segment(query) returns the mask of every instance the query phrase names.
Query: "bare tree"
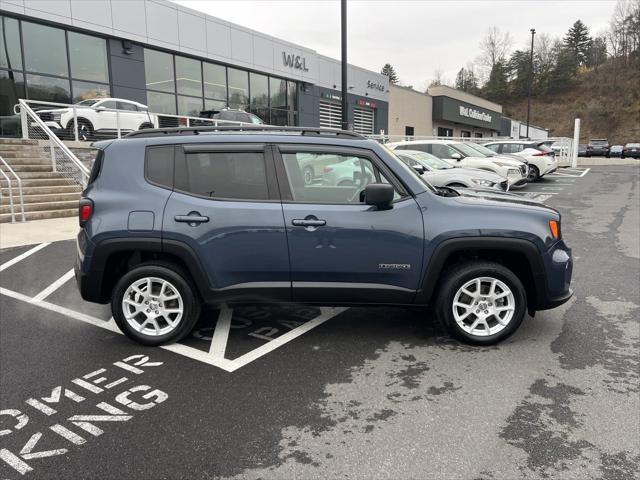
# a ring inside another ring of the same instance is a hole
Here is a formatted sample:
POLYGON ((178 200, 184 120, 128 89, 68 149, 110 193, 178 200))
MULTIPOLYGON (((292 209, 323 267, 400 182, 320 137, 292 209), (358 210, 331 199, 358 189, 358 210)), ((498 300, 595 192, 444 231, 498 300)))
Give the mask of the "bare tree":
POLYGON ((478 60, 479 65, 487 72, 490 72, 498 62, 504 62, 511 50, 514 41, 508 32, 502 32, 499 28, 494 26, 489 29, 479 44, 481 54, 478 60))

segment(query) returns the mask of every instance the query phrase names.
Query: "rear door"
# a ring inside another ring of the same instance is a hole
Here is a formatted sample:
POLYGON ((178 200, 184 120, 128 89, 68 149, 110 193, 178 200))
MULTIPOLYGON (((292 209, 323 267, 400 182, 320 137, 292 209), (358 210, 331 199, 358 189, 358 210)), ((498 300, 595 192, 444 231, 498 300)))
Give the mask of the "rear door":
POLYGON ((271 150, 263 144, 237 144, 219 145, 190 144, 179 147, 176 153, 174 189, 166 205, 163 220, 163 242, 181 242, 190 246, 208 277, 211 289, 218 300, 246 299, 290 301, 290 276, 286 234, 271 150))
POLYGON ((300 302, 355 303, 368 303, 411 302, 420 282, 423 251, 423 222, 421 212, 413 197, 371 151, 343 147, 283 145, 278 148, 275 157, 290 254, 293 299, 300 302), (392 183, 396 191, 393 209, 383 211, 362 202, 361 193, 368 183, 392 183), (320 175, 310 183, 305 181, 303 170, 313 163, 320 175))

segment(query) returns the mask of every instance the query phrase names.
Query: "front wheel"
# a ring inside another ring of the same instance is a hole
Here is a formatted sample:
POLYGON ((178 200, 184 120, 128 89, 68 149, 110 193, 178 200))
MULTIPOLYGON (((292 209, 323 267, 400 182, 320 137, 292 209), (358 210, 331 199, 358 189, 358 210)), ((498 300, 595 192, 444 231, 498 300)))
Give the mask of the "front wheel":
POLYGON ((540 177, 540 173, 538 168, 537 167, 533 165, 529 165, 529 168, 527 176, 527 182, 530 183, 537 181, 540 177))
POLYGON ((184 273, 171 265, 143 264, 126 273, 118 282, 115 288, 111 303, 112 314, 117 325, 124 334, 133 340, 144 345, 154 346, 178 341, 190 332, 198 319, 200 311, 200 304, 193 288, 184 273))
POLYGON ((465 342, 480 345, 488 345, 500 342, 515 332, 523 320, 526 310, 526 292, 522 283, 514 273, 497 262, 473 261, 456 266, 446 273, 436 301, 436 310, 438 318, 455 337, 465 342))

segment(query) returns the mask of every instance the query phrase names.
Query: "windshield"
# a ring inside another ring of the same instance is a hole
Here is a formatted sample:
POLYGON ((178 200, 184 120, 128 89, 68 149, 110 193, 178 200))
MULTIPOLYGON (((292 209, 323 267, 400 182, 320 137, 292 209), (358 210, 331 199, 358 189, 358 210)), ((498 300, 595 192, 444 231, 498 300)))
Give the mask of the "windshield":
POLYGON ((454 143, 449 145, 450 146, 466 156, 475 157, 486 157, 487 155, 482 154, 468 145, 464 143, 454 143))
POLYGON ((405 155, 418 162, 430 168, 439 170, 444 169, 450 169, 454 167, 444 160, 438 158, 428 153, 424 152, 414 151, 416 152, 407 152, 399 151, 397 155, 405 155))
POLYGON ((464 144, 472 148, 486 157, 492 157, 497 155, 497 153, 482 145, 481 145, 469 142, 471 143, 464 144))
POLYGON ((429 183, 426 179, 415 170, 407 165, 403 160, 398 157, 396 153, 384 144, 380 144, 385 151, 398 162, 405 171, 409 171, 413 175, 418 178, 420 182, 421 182, 431 191, 435 193, 437 191, 435 187, 429 183))
POLYGON ((88 99, 78 102, 76 105, 90 106, 93 105, 99 101, 101 100, 99 99, 88 99))

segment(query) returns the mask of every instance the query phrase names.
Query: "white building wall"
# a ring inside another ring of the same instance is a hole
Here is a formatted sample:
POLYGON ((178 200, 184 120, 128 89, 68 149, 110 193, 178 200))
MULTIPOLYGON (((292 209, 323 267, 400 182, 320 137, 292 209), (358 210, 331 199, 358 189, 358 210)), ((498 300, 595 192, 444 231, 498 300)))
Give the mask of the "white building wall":
MULTIPOLYGON (((341 89, 340 61, 317 54, 314 50, 282 40, 164 0, 0 0, 0 9, 66 25, 205 58, 330 88, 341 89), (299 56, 304 62, 305 69, 287 66, 283 60, 283 54, 299 56)), ((348 76, 351 93, 388 102, 388 78, 378 73, 349 65, 348 76), (381 89, 368 86, 372 84, 381 85, 381 89)))

